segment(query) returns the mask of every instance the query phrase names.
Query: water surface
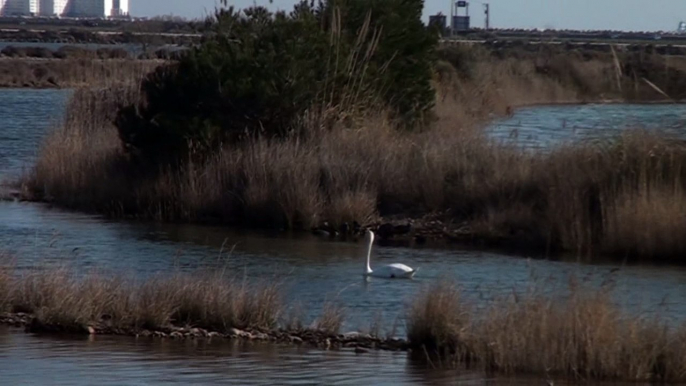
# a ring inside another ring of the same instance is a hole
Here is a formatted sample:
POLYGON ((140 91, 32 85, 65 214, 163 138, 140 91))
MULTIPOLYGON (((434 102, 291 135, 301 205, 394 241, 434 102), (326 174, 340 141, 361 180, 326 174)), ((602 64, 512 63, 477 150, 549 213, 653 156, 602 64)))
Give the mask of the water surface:
POLYGON ((9 178, 16 176, 22 169, 31 165, 47 130, 60 122, 63 116, 63 112, 71 92, 66 90, 1 89, 0 94, 0 183, 4 177, 9 178))
POLYGON ((686 140, 686 105, 682 104, 588 104, 586 105, 558 105, 529 107, 517 109, 512 117, 503 118, 492 123, 487 130, 493 136, 499 140, 508 143, 514 143, 529 149, 543 150, 571 142, 604 140, 618 136, 625 129, 644 129, 650 131, 660 131, 686 140))

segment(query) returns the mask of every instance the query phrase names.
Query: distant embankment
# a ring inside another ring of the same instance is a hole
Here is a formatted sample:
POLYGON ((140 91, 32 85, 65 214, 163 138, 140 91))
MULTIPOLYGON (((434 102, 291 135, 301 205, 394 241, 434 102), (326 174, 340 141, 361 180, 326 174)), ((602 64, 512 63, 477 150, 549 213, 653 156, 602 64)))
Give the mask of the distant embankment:
POLYGON ((137 81, 144 75, 159 65, 175 58, 178 53, 164 49, 140 54, 119 47, 91 49, 73 46, 63 46, 56 50, 52 50, 46 47, 36 46, 27 47, 15 46, 8 46, 0 50, 0 87, 11 88, 70 88, 88 86, 100 87, 123 81, 137 81))
POLYGON ((88 60, 84 59, 54 59, 14 58, 0 57, 0 87, 5 88, 72 88, 88 86, 97 87, 103 87, 118 83, 139 80, 151 70, 165 61, 159 60, 103 59, 88 60))
POLYGON ((97 44, 142 44, 161 45, 165 44, 182 45, 190 45, 198 42, 202 35, 197 33, 175 33, 153 32, 112 31, 82 30, 75 29, 63 30, 35 29, 5 28, 0 30, 0 41, 25 42, 60 43, 78 43, 82 44, 86 43, 97 44))
POLYGON ((15 45, 10 45, 6 46, 0 50, 0 58, 56 59, 84 59, 88 60, 103 59, 159 59, 166 60, 178 58, 178 54, 185 49, 181 47, 153 47, 143 50, 135 50, 125 45, 114 45, 110 46, 98 45, 93 46, 81 45, 63 45, 56 49, 49 48, 49 44, 41 45, 43 44, 24 45, 18 43, 15 45))
POLYGON ((624 40, 620 41, 614 40, 582 40, 578 41, 574 40, 547 40, 538 38, 534 39, 499 39, 495 40, 489 39, 470 39, 457 37, 455 38, 445 38, 440 40, 441 46, 477 45, 481 45, 496 49, 501 48, 520 48, 531 51, 539 50, 541 46, 546 46, 561 47, 568 50, 578 50, 580 49, 590 51, 611 52, 613 49, 622 51, 635 52, 643 51, 649 48, 662 55, 671 55, 686 56, 686 40, 676 42, 654 41, 634 41, 624 40))
POLYGON ((615 31, 610 30, 604 31, 549 30, 515 29, 492 29, 488 30, 478 29, 474 29, 466 32, 461 32, 452 37, 447 37, 448 39, 471 40, 498 40, 502 41, 521 40, 562 41, 591 42, 597 41, 610 42, 628 42, 650 44, 650 43, 667 44, 686 44, 686 34, 682 34, 674 32, 637 32, 615 31))

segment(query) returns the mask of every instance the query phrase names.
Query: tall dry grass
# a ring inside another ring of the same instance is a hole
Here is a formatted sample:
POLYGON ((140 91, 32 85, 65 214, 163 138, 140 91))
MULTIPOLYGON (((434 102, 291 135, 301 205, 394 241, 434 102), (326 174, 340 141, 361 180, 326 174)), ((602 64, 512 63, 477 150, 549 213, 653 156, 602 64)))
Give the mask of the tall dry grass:
MULTIPOLYGON (((622 74, 619 84, 615 79, 618 65, 622 67, 633 65, 634 61, 623 53, 619 62, 609 53, 569 49, 563 47, 533 46, 491 47, 484 45, 446 45, 439 49, 439 61, 436 67, 436 80, 440 85, 438 92, 439 100, 453 99, 459 102, 445 105, 449 110, 467 112, 473 115, 490 117, 492 113, 505 114, 512 107, 542 104, 596 102, 601 101, 631 99, 643 100, 664 99, 662 95, 651 89, 643 82, 638 82, 627 74, 622 74)), ((653 79, 662 87, 669 82, 662 79, 653 79)))
POLYGON ((218 272, 201 271, 193 273, 161 275, 142 282, 121 276, 93 272, 77 275, 75 271, 64 268, 18 275, 13 272, 1 277, 0 284, 7 290, 4 305, 12 311, 32 314, 40 323, 69 330, 84 330, 89 326, 106 325, 114 329, 133 332, 148 329, 166 330, 172 326, 192 326, 220 332, 227 332, 232 328, 270 329, 276 325, 282 310, 281 288, 275 283, 248 283, 218 272))
POLYGON ((117 133, 111 125, 117 106, 137 98, 138 93, 133 83, 127 86, 105 89, 78 89, 67 106, 64 124, 56 128, 43 143, 26 194, 36 195, 45 200, 57 202, 67 207, 106 212, 119 211, 122 199, 131 193, 129 186, 128 168, 125 157, 120 145, 117 133))
MULTIPOLYGON (((438 70, 437 122, 425 129, 410 132, 399 130, 382 115, 358 117, 353 124, 330 127, 317 119, 306 119, 305 131, 283 140, 259 139, 219 150, 204 164, 189 163, 179 170, 152 170, 133 163, 122 148, 111 119, 118 105, 141 97, 134 86, 104 93, 80 89, 70 103, 67 121, 46 139, 34 169, 23 181, 27 196, 82 210, 94 211, 114 216, 129 216, 178 221, 203 221, 278 228, 308 228, 326 221, 335 225, 348 222, 370 223, 387 216, 419 217, 428 213, 442 213, 446 223, 469 223, 475 239, 530 248, 573 251, 591 257, 597 253, 683 262, 685 247, 680 236, 685 225, 683 213, 686 149, 681 142, 660 134, 632 131, 605 143, 572 145, 544 154, 533 154, 491 142, 478 129, 488 111, 504 110, 510 105, 540 101, 580 100, 584 88, 557 76, 540 72, 535 61, 495 60, 488 57, 470 70, 438 70)), ((576 76, 594 79, 606 71, 593 61, 580 63, 576 76)), ((607 65, 614 71, 612 60, 607 65)))
POLYGON ((686 95, 686 75, 683 56, 660 53, 648 46, 620 47, 583 47, 530 44, 523 42, 500 42, 483 45, 445 45, 439 49, 440 62, 437 67, 437 74, 441 82, 454 84, 453 88, 484 108, 489 112, 505 112, 507 107, 546 103, 571 103, 605 101, 668 101, 683 100, 686 95))
POLYGON ((314 329, 318 331, 322 331, 328 334, 338 334, 344 322, 346 314, 345 308, 339 304, 328 301, 324 305, 320 317, 315 320, 313 324, 314 329))
POLYGON ((457 365, 467 365, 491 372, 507 374, 534 374, 588 381, 600 380, 651 381, 677 382, 686 380, 686 325, 674 327, 658 317, 646 318, 624 315, 610 299, 609 290, 582 286, 572 280, 565 298, 545 294, 546 285, 534 286, 525 293, 498 299, 484 309, 479 310, 461 297, 459 289, 447 281, 433 284, 415 299, 408 316, 408 338, 413 346, 431 357, 440 352, 442 361, 457 365))
POLYGON ((685 218, 678 204, 684 201, 684 183, 686 159, 686 146, 683 141, 666 135, 641 131, 631 131, 623 134, 615 140, 596 145, 576 146, 562 149, 548 157, 543 165, 549 182, 547 215, 560 244, 567 249, 595 252, 599 251, 626 256, 638 256, 680 262, 685 248, 678 235, 683 230, 685 218))
POLYGON ((454 351, 465 340, 464 336, 471 322, 472 314, 472 306, 463 301, 460 289, 453 283, 443 279, 432 286, 430 290, 426 292, 411 304, 411 309, 408 315, 407 326, 407 332, 408 340, 413 344, 422 346, 428 351, 435 352, 448 348, 454 351))
POLYGON ((11 276, 11 270, 7 268, 10 262, 10 258, 5 252, 0 252, 0 313, 8 311, 11 307, 11 299, 10 294, 12 277, 11 276))
POLYGON ((606 235, 603 245, 608 251, 636 251, 639 255, 655 257, 686 253, 686 241, 682 235, 686 234, 686 196, 682 193, 682 186, 667 186, 657 183, 631 190, 623 189, 612 200, 605 214, 604 231, 606 235))

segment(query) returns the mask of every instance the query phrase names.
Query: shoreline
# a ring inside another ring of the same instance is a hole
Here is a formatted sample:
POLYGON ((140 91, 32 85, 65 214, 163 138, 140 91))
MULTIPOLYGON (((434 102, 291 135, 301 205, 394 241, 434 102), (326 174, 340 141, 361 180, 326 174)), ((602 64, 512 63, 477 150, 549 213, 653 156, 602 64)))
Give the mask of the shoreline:
POLYGON ((410 352, 411 348, 407 340, 399 338, 381 338, 357 332, 351 332, 344 334, 332 334, 313 329, 290 330, 278 329, 262 331, 258 330, 230 328, 228 333, 222 333, 202 328, 188 326, 184 327, 170 326, 165 329, 156 329, 126 330, 109 327, 106 323, 94 324, 77 328, 69 328, 54 324, 44 324, 32 315, 24 313, 6 313, 0 315, 0 325, 22 329, 27 333, 39 333, 62 334, 78 336, 116 336, 134 338, 166 339, 175 340, 196 340, 205 339, 242 340, 275 344, 287 344, 299 346, 306 345, 313 348, 329 350, 329 349, 340 350, 351 349, 358 353, 365 353, 372 350, 398 352, 410 352))
MULTIPOLYGON (((558 249, 548 249, 544 247, 521 247, 522 242, 514 239, 498 239, 499 243, 491 243, 473 234, 463 233, 461 241, 458 237, 427 238, 422 241, 418 241, 413 237, 403 236, 386 239, 377 239, 376 244, 380 247, 413 248, 427 248, 439 250, 447 250, 472 251, 482 253, 493 253, 523 259, 544 259, 553 261, 572 262, 590 262, 582 255, 558 249)), ((0 203, 7 202, 41 205, 48 207, 71 212, 97 216, 103 219, 119 222, 135 224, 159 224, 206 227, 214 227, 237 231, 244 231, 258 233, 262 231, 272 234, 276 233, 278 238, 287 238, 292 235, 303 236, 314 233, 310 230, 295 230, 283 231, 266 228, 246 227, 235 225, 228 225, 219 221, 190 222, 178 221, 157 221, 134 217, 118 217, 110 216, 97 212, 86 212, 63 207, 46 201, 24 199, 19 197, 3 194, 0 190, 0 203)), ((671 262, 667 259, 658 260, 642 259, 618 259, 612 254, 595 255, 593 263, 616 265, 646 265, 652 267, 683 267, 686 265, 671 262)), ((351 237, 329 237, 316 234, 312 236, 322 240, 329 240, 333 242, 350 243, 355 244, 362 240, 363 236, 351 237)), ((419 233, 430 232, 432 230, 423 230, 419 233)), ((401 221, 396 223, 405 224, 401 221)))
MULTIPOLYGON (((284 320, 268 325, 247 323, 236 329, 234 322, 215 317, 229 304, 209 299, 219 287, 209 286, 194 294, 192 303, 178 303, 185 310, 168 319, 160 319, 147 300, 138 299, 132 311, 142 313, 123 323, 120 308, 102 296, 111 296, 105 287, 95 286, 99 293, 95 302, 87 300, 95 275, 77 285, 68 285, 70 294, 50 294, 63 288, 61 279, 35 282, 24 290, 33 291, 37 283, 42 292, 16 294, 6 305, 14 312, 0 313, 0 324, 29 334, 78 337, 117 336, 133 340, 146 339, 160 341, 242 341, 263 344, 303 347, 326 351, 333 350, 363 354, 376 351, 404 353, 427 364, 439 363, 441 368, 469 368, 489 374, 553 376, 561 380, 628 381, 662 381, 669 384, 683 380, 686 326, 669 323, 667 318, 645 319, 638 314, 621 312, 621 306, 613 302, 613 284, 587 285, 572 279, 567 286, 570 292, 564 301, 549 293, 549 289, 563 289, 537 280, 524 293, 514 290, 512 295, 490 299, 470 300, 462 297, 462 289, 453 281, 437 281, 422 289, 413 297, 407 317, 406 338, 391 337, 392 333, 383 338, 378 329, 376 333, 356 331, 340 333, 341 312, 325 306, 324 313, 307 328, 298 319, 284 320), (23 299, 31 299, 33 311, 20 312, 23 299), (544 359, 531 356, 531 352, 541 352, 544 359), (183 316, 188 311, 195 313, 196 318, 183 316), (196 309, 198 300, 206 304, 196 309), (143 318, 159 323, 147 324, 143 318), (603 358, 599 362, 585 358, 603 358)), ((242 303, 253 308, 246 316, 259 317, 260 311, 275 312, 266 304, 242 303)), ((140 296, 145 285, 136 289, 126 288, 135 296, 140 296)), ((166 297, 166 288, 159 286, 157 296, 166 297)), ((196 284, 204 286, 207 281, 198 276, 196 284)), ((18 287, 6 281, 5 288, 18 287)))
MULTIPOLYGON (((387 246, 408 248, 425 247, 444 249, 451 247, 469 248, 481 252, 492 252, 523 257, 533 255, 550 258, 558 255, 550 254, 543 248, 523 246, 520 241, 503 238, 494 238, 487 240, 482 236, 465 231, 468 225, 453 227, 446 229, 442 220, 429 220, 429 226, 414 229, 413 234, 394 235, 389 237, 382 234, 378 236, 378 244, 383 247, 387 246)), ((102 217, 109 220, 134 223, 139 222, 146 223, 217 227, 238 230, 258 231, 263 230, 272 231, 281 236, 287 231, 230 224, 217 220, 185 221, 156 221, 135 216, 111 216, 97 212, 86 212, 61 206, 50 201, 28 199, 18 190, 0 190, 0 202, 28 203, 47 206, 49 209, 56 208, 76 213, 83 213, 102 217)), ((301 235, 311 234, 321 239, 329 239, 336 242, 355 243, 364 236, 358 235, 326 235, 318 230, 294 229, 286 232, 301 235)), ((363 229, 367 227, 378 233, 381 226, 402 226, 407 223, 406 219, 405 220, 384 221, 374 226, 363 226, 363 229)))
POLYGON ((576 101, 544 102, 532 103, 525 103, 513 105, 514 110, 525 108, 541 107, 570 106, 602 105, 663 105, 686 104, 686 99, 675 100, 667 99, 657 99, 653 100, 649 99, 643 100, 609 99, 598 99, 600 100, 576 101))

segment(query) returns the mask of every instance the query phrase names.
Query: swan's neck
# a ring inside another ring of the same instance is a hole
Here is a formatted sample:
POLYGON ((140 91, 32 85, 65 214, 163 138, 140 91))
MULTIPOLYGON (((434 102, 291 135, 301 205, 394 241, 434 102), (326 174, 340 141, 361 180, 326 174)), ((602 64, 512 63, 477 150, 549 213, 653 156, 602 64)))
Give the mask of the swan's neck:
POLYGON ((371 274, 372 272, 372 268, 371 270, 370 263, 371 253, 372 249, 373 239, 370 238, 368 245, 367 255, 366 260, 366 272, 367 274, 371 274))

